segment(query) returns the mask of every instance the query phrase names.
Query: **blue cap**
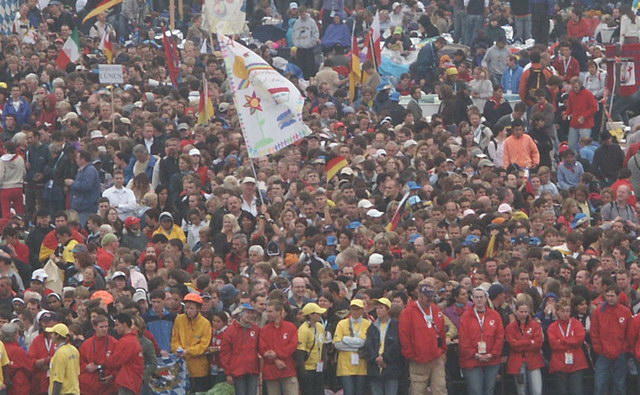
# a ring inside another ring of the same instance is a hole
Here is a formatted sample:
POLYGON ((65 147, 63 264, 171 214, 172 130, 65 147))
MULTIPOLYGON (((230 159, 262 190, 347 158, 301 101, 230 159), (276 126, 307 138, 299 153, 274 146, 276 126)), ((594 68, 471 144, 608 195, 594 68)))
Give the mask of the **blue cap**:
POLYGON ((392 101, 399 101, 400 97, 400 93, 396 91, 395 91, 390 94, 389 99, 392 101))
POLYGON ((571 227, 574 229, 578 227, 589 220, 586 214, 582 213, 579 213, 575 215, 574 219, 571 224, 571 227))
POLYGON ((251 311, 255 311, 255 310, 254 306, 249 303, 244 303, 239 306, 239 307, 241 310, 242 311, 250 310, 251 311))
POLYGON ((421 202, 421 200, 419 196, 415 195, 411 196, 410 196, 407 201, 410 206, 412 206, 421 202))
POLYGON ((416 182, 414 181, 410 181, 406 184, 410 191, 411 190, 417 190, 422 188, 423 187, 416 182))
POLYGON ((479 242, 480 240, 480 238, 476 235, 471 234, 467 236, 466 237, 464 242, 474 244, 479 242))
POLYGON ((337 244, 337 237, 335 236, 327 236, 326 241, 326 245, 329 246, 336 246, 337 244))
POLYGON ((529 245, 537 246, 541 245, 541 240, 537 237, 530 237, 529 240, 529 245))
POLYGON ((376 88, 377 92, 384 91, 382 90, 394 88, 393 87, 391 84, 390 84, 385 80, 386 81, 382 81, 376 88))
POLYGON ((361 226, 362 226, 362 223, 358 221, 354 221, 350 223, 347 226, 348 229, 356 229, 361 226))
POLYGON ((408 240, 409 242, 409 243, 413 244, 417 239, 421 237, 421 235, 417 233, 413 233, 415 234, 410 235, 408 240))

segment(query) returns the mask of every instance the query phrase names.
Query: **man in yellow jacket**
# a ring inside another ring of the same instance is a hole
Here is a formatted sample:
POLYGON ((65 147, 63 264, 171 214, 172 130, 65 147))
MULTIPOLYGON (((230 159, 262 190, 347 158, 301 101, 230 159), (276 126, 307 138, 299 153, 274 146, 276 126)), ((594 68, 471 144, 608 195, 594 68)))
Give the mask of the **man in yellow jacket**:
POLYGON ((183 299, 185 306, 185 313, 177 316, 174 322, 171 345, 172 352, 185 358, 191 382, 192 391, 197 394, 207 392, 211 386, 209 361, 206 352, 211 342, 212 330, 210 322, 204 317, 200 313, 203 302, 202 298, 199 294, 193 293, 189 293, 183 299))
POLYGON ((365 382, 367 374, 367 363, 365 359, 360 357, 360 350, 364 347, 367 331, 372 322, 363 317, 364 309, 364 302, 359 299, 355 299, 350 302, 350 316, 340 321, 336 328, 334 336, 334 343, 335 347, 338 351, 337 374, 343 386, 344 395, 355 395, 365 392, 365 382))
POLYGON ((153 235, 160 234, 166 236, 168 240, 177 239, 181 240, 185 245, 186 241, 186 236, 182 228, 174 223, 174 219, 172 214, 166 211, 159 214, 159 226, 153 233, 153 235))

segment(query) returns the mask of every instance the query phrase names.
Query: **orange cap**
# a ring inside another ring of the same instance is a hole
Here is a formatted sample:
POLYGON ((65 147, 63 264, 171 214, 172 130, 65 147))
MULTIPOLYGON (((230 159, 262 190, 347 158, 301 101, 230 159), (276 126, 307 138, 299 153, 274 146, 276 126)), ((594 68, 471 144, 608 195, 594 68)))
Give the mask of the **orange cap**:
POLYGON ((203 303, 203 298, 199 295, 195 293, 189 293, 184 297, 183 301, 186 302, 193 302, 202 305, 203 303))
POLYGON ((102 290, 100 290, 95 292, 91 295, 90 299, 93 300, 99 299, 107 305, 111 305, 114 301, 114 297, 109 292, 102 290))

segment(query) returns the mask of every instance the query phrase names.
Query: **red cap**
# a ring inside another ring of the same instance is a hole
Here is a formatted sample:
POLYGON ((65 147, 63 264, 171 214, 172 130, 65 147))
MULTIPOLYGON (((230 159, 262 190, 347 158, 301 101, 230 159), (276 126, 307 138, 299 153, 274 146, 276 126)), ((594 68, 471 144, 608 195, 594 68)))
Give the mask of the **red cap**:
POLYGON ((140 218, 131 216, 125 219, 124 224, 126 227, 130 227, 137 224, 140 224, 141 221, 140 218))

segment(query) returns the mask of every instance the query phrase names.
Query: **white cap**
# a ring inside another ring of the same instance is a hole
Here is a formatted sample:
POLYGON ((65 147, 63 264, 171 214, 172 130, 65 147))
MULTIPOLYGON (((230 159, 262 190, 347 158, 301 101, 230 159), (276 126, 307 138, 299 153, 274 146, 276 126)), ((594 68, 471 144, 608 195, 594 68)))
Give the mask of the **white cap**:
POLYGON ((115 271, 111 277, 112 280, 119 277, 127 277, 125 273, 121 271, 115 271))
POLYGON ((363 199, 359 201, 357 207, 359 208, 368 209, 373 207, 374 206, 372 202, 371 204, 371 201, 367 199, 363 199))
POLYGON ((74 112, 69 112, 62 118, 62 122, 66 122, 66 121, 74 119, 78 119, 78 115, 74 112))
POLYGON ((201 155, 200 150, 196 148, 193 148, 189 150, 189 156, 199 156, 201 155))
POLYGON ((406 141, 405 142, 403 145, 404 148, 408 148, 414 145, 417 145, 417 142, 415 141, 416 140, 410 139, 406 141))
POLYGON ((375 158, 377 158, 384 155, 385 157, 387 154, 386 150, 382 149, 378 149, 374 155, 375 158))
POLYGON ((383 263, 384 262, 384 258, 381 254, 377 253, 375 253, 370 255, 368 261, 368 265, 373 265, 371 264, 378 265, 379 265, 383 263))
POLYGON ((32 273, 31 280, 36 280, 44 283, 48 277, 48 276, 45 270, 43 269, 37 269, 32 273))
POLYGON ((465 217, 469 215, 475 215, 475 211, 472 209, 467 209, 463 211, 463 217, 465 217))
POLYGON ((503 203, 499 205, 498 210, 499 213, 511 213, 512 211, 512 209, 510 205, 506 203, 503 203))
POLYGON ((104 138, 104 137, 103 133, 99 130, 92 130, 90 134, 90 139, 104 138))
POLYGON ((256 184, 256 182, 255 178, 251 177, 244 177, 241 182, 242 184, 251 183, 256 184))
POLYGON ((370 217, 377 218, 378 218, 385 214, 384 213, 374 208, 367 211, 366 215, 370 217))
POLYGON ((296 2, 290 2, 289 9, 297 9, 298 7, 298 3, 296 2))
POLYGON ((136 303, 142 300, 147 300, 147 295, 145 290, 143 289, 137 289, 134 294, 132 298, 133 302, 136 303))
POLYGON ((349 167, 344 167, 340 172, 340 174, 349 175, 354 175, 354 170, 349 167))

